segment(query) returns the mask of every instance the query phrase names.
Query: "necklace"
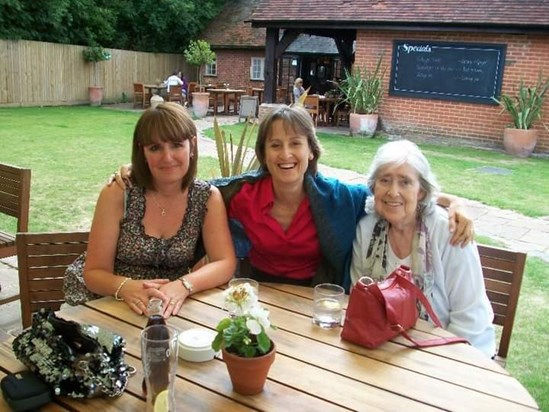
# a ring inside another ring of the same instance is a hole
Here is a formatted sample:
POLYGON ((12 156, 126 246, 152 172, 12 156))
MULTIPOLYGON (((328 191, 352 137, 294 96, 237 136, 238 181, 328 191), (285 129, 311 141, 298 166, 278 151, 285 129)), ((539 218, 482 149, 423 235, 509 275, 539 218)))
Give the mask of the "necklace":
POLYGON ((152 199, 156 205, 161 211, 161 215, 162 217, 166 216, 167 213, 166 208, 162 207, 158 201, 157 200, 155 194, 151 192, 152 199))

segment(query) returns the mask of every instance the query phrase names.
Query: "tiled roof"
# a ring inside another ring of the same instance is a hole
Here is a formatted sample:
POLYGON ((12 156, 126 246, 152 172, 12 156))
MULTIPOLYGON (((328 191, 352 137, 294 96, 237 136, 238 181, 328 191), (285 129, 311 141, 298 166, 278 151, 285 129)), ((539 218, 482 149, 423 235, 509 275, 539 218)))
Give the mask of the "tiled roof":
MULTIPOLYGON (((267 26, 271 23, 277 22, 290 24, 300 22, 356 23, 352 26, 359 26, 370 23, 379 24, 384 23, 392 25, 404 24, 437 25, 492 25, 517 26, 525 28, 540 28, 549 29, 549 0, 539 0, 417 0, 260 0, 252 17, 253 26, 267 26)), ((284 24, 278 25, 284 28, 284 24)))
POLYGON ((253 9, 257 6, 260 0, 229 0, 222 11, 206 28, 201 34, 199 38, 208 41, 213 48, 242 48, 259 47, 264 48, 265 44, 265 28, 252 28, 250 22, 248 21, 251 17, 253 9))
POLYGON ((300 34, 285 51, 285 53, 308 54, 315 54, 338 55, 339 53, 337 47, 333 38, 300 34))

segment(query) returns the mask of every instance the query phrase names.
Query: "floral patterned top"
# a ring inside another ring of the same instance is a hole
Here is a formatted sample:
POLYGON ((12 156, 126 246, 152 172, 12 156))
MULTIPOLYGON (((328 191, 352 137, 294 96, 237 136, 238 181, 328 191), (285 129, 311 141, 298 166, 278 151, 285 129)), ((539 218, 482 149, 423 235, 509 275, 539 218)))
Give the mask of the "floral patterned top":
MULTIPOLYGON (((176 235, 167 239, 158 238, 147 235, 142 223, 146 208, 145 189, 140 187, 133 187, 126 190, 125 199, 125 214, 120 224, 120 232, 114 266, 114 273, 134 279, 151 279, 166 278, 174 280, 180 277, 188 271, 201 256, 197 256, 197 251, 206 212, 206 205, 211 193, 211 187, 209 183, 202 181, 196 180, 189 186, 187 208, 182 223, 176 235)), ((64 282, 65 300, 72 305, 77 305, 99 297, 87 290, 83 278, 83 273, 85 258, 85 252, 74 261, 67 269, 64 282)))

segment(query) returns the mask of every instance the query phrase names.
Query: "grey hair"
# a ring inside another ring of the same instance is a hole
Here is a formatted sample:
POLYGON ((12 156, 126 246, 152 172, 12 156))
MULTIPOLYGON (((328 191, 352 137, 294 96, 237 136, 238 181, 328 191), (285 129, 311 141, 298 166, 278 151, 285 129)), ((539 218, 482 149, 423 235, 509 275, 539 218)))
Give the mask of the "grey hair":
MULTIPOLYGON (((440 192, 440 187, 426 157, 416 144, 407 140, 397 140, 386 143, 379 147, 367 173, 367 184, 372 193, 374 194, 375 184, 381 169, 388 165, 397 166, 404 164, 408 164, 417 172, 421 189, 425 192, 425 197, 419 203, 419 214, 429 214, 434 208, 438 195, 440 192)), ((366 210, 371 213, 374 209, 373 196, 368 199, 366 206, 366 210)))

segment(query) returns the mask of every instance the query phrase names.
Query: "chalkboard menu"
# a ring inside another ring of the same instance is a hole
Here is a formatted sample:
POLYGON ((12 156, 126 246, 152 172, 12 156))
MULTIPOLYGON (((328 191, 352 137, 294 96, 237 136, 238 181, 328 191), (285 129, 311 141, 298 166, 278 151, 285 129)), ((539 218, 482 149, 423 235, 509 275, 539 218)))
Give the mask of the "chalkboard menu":
POLYGON ((396 40, 394 42, 389 95, 408 96, 418 98, 440 99, 491 104, 496 104, 492 98, 500 95, 505 58, 506 46, 501 44, 452 43, 421 41, 406 41, 396 40))

